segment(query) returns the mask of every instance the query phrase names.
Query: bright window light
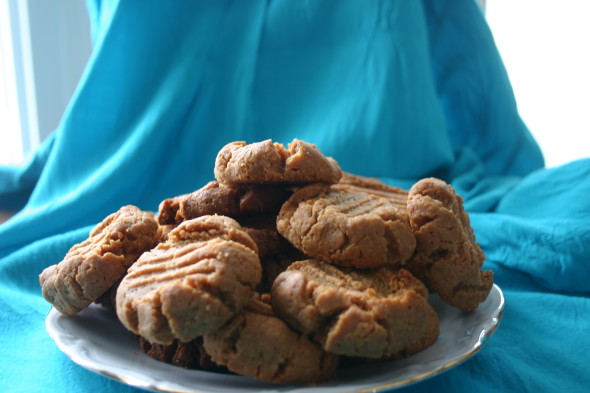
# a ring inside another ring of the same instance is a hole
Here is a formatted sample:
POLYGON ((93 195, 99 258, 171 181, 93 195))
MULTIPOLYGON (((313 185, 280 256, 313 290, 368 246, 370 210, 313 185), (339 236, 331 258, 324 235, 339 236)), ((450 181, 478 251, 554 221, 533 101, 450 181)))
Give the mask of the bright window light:
POLYGON ((18 100, 15 68, 15 64, 13 56, 14 52, 12 42, 11 23, 8 2, 0 1, 0 142, 0 164, 7 165, 12 165, 21 163, 24 158, 18 100))
POLYGON ((500 0, 487 0, 486 5, 486 15, 513 86, 520 114, 542 148, 548 167, 556 166, 580 158, 590 157, 590 24, 587 19, 590 14, 590 0, 520 0, 516 1, 500 0))

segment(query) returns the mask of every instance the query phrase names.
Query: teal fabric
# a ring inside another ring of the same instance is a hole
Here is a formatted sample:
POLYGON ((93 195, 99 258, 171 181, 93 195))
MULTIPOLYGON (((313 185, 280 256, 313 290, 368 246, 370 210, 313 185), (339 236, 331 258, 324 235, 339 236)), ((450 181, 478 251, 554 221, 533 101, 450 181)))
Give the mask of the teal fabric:
POLYGON ((499 329, 476 357, 443 374, 401 390, 411 392, 444 391, 584 392, 590 384, 587 363, 590 300, 590 159, 546 170, 540 150, 519 116, 510 84, 489 30, 477 5, 470 0, 376 1, 148 1, 88 0, 94 49, 77 91, 53 135, 23 168, 0 168, 0 209, 21 209, 12 219, 0 226, 0 345, 3 350, 0 391, 135 391, 131 388, 78 367, 59 351, 44 329, 44 319, 51 306, 41 297, 38 276, 42 269, 61 260, 69 248, 86 237, 91 227, 126 203, 154 211, 162 199, 195 190, 213 178, 213 164, 217 150, 232 140, 254 142, 270 138, 285 144, 296 138, 313 142, 326 154, 336 158, 345 171, 382 178, 389 183, 407 187, 421 177, 436 176, 451 182, 464 198, 478 239, 487 256, 486 265, 506 295, 506 312, 499 329))

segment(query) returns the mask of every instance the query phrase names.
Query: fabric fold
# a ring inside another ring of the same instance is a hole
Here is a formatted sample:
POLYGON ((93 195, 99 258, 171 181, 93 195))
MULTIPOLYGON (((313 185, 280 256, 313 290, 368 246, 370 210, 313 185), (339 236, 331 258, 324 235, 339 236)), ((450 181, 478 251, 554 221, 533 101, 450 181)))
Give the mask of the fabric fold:
POLYGON ((472 214, 472 222, 479 240, 489 259, 528 274, 547 289, 556 291, 572 293, 590 293, 590 198, 590 159, 582 159, 555 168, 538 170, 527 176, 501 198, 494 212, 487 214, 472 214))
POLYGON ((402 390, 407 392, 446 391, 543 391, 548 390, 585 391, 590 382, 585 366, 589 324, 590 253, 590 158, 552 169, 544 169, 540 150, 518 113, 512 89, 485 19, 473 0, 373 1, 351 0, 331 1, 153 1, 87 0, 91 20, 94 49, 84 76, 58 128, 25 168, 0 168, 0 209, 23 208, 0 228, 0 344, 5 365, 0 373, 0 391, 132 391, 136 390, 87 371, 62 354, 44 329, 44 318, 50 306, 42 297, 37 275, 46 267, 60 261, 71 246, 85 239, 92 227, 128 203, 153 212, 163 199, 194 191, 212 180, 216 153, 226 144, 240 139, 249 143, 269 139, 286 144, 297 138, 316 144, 325 155, 335 158, 345 172, 380 178, 407 189, 419 178, 437 176, 450 183, 462 195, 478 240, 487 256, 484 268, 494 270, 496 283, 504 290, 507 305, 501 325, 479 354, 449 371, 402 390), (30 367, 43 359, 44 368, 30 367))

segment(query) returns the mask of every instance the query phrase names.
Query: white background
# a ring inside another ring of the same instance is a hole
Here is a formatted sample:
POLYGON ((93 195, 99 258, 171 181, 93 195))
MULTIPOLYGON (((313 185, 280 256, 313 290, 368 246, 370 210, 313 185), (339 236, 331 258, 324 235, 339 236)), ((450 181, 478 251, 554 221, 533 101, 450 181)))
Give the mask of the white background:
POLYGON ((514 89, 520 114, 542 148, 548 168, 577 159, 590 157, 590 0, 486 0, 486 15, 514 89))

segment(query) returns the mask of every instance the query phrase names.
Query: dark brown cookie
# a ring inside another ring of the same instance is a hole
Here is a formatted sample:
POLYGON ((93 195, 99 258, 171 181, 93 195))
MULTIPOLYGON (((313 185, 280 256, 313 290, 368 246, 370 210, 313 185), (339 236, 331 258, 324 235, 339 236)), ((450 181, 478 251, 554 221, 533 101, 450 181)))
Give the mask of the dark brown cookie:
POLYGON ((338 367, 338 357, 322 350, 319 346, 290 328, 280 319, 273 315, 271 308, 266 304, 256 300, 257 305, 246 308, 231 321, 220 329, 204 336, 204 348, 215 362, 225 366, 230 370, 238 374, 276 383, 288 383, 309 384, 330 378, 338 367))
POLYGON ((438 319, 427 299, 428 292, 423 284, 404 269, 398 271, 386 268, 368 270, 341 268, 314 260, 307 260, 294 263, 275 280, 271 294, 273 311, 296 330, 320 343, 326 351, 340 355, 367 358, 393 358, 425 348, 434 342, 438 335, 438 319))
POLYGON ((180 206, 180 202, 186 198, 187 198, 189 194, 183 194, 172 198, 168 198, 162 201, 159 206, 157 218, 160 225, 166 226, 171 225, 175 225, 183 221, 182 217, 177 217, 180 206))
POLYGON ((278 212, 283 202, 291 195, 291 191, 280 186, 268 185, 253 185, 221 184, 215 181, 211 181, 201 188, 191 193, 167 199, 161 202, 159 208, 158 220, 160 224, 177 224, 185 220, 215 214, 229 216, 235 218, 247 215, 257 214, 274 213, 278 212))
POLYGON ((428 178, 418 182, 409 190, 408 210, 413 231, 417 241, 417 251, 408 267, 433 291, 437 293, 447 303, 464 311, 471 311, 477 308, 479 304, 487 298, 493 284, 493 276, 491 271, 481 271, 485 257, 477 242, 467 214, 464 210, 462 198, 454 191, 452 187, 440 179, 428 178))
POLYGON ((60 312, 65 315, 74 315, 98 299, 115 283, 124 275, 131 264, 145 251, 153 247, 159 239, 158 225, 152 213, 142 211, 137 207, 129 205, 108 216, 90 232, 88 239, 72 247, 61 262, 45 269, 39 277, 43 295, 60 312))
POLYGON ((291 246, 290 250, 286 250, 279 254, 269 255, 261 259, 262 272, 262 278, 261 282, 257 288, 257 292, 270 293, 273 284, 276 278, 294 262, 309 258, 308 257, 295 248, 291 246))
POLYGON ((251 144, 244 142, 233 142, 228 144, 221 149, 217 156, 214 169, 215 177, 220 183, 236 184, 251 183, 263 184, 268 183, 280 183, 297 184, 317 182, 334 183, 340 179, 342 173, 338 164, 334 159, 324 156, 316 146, 310 143, 296 139, 289 144, 287 150, 281 143, 273 143, 271 139, 251 144))
POLYGON ((269 292, 275 278, 282 272, 293 262, 298 260, 307 259, 308 257, 297 249, 276 230, 276 216, 268 215, 258 215, 245 217, 240 219, 240 224, 242 224, 244 231, 250 235, 258 247, 262 271, 262 280, 257 289, 258 292, 264 293, 269 292))
POLYGON ((260 229, 244 227, 244 231, 249 235, 256 244, 258 248, 260 258, 280 254, 293 246, 275 230, 271 229, 260 229))
POLYGON ((277 219, 277 229, 283 236, 304 253, 316 259, 344 266, 352 266, 362 268, 370 268, 388 265, 393 266, 403 265, 415 250, 415 240, 406 214, 386 198, 353 189, 342 188, 338 189, 328 185, 314 184, 297 190, 283 205, 277 219))
POLYGON ((210 357, 203 348, 203 338, 199 337, 189 342, 185 343, 175 340, 170 344, 166 345, 162 344, 151 343, 146 339, 140 336, 139 341, 140 348, 145 354, 154 359, 159 361, 188 369, 197 369, 218 372, 227 372, 226 368, 218 365, 212 361, 210 357))

